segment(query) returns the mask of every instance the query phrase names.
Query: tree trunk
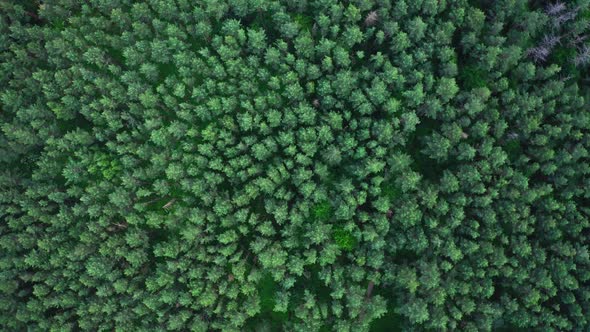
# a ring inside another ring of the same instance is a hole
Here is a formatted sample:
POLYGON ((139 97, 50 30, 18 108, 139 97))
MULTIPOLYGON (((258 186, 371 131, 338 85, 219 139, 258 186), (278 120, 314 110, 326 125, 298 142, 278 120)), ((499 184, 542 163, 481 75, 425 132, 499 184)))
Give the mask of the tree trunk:
POLYGON ((366 299, 369 299, 371 296, 374 286, 374 282, 370 281, 368 285, 366 295, 366 299))

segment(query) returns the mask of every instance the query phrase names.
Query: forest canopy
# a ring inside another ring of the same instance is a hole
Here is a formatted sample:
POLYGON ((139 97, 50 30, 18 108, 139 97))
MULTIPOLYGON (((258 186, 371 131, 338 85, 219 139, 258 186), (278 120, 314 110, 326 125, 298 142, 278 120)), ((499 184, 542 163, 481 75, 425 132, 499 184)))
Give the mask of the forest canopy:
POLYGON ((590 0, 197 0, 27 0, 0 0, 0 330, 7 331, 454 331, 588 331, 590 325, 590 0))

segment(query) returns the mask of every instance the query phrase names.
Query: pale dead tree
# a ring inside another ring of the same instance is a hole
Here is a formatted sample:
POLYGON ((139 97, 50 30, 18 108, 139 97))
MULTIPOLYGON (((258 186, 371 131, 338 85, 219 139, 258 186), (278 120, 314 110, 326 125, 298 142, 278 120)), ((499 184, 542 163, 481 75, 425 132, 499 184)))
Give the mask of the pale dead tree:
POLYGON ((318 99, 316 99, 318 98, 314 99, 312 103, 314 107, 318 108, 320 105, 320 103, 318 99))
POLYGON ((549 49, 551 49, 555 47, 556 45, 560 43, 561 37, 556 35, 545 35, 543 39, 541 45, 549 49))
POLYGON ((587 35, 577 35, 572 38, 571 39, 569 44, 572 46, 576 46, 585 42, 583 41, 586 41, 587 37, 587 35))
POLYGON ((527 55, 531 57, 535 62, 545 62, 550 54, 550 49, 542 45, 535 47, 531 48, 527 51, 527 55))
POLYGON ((108 231, 112 231, 111 232, 116 230, 119 229, 119 230, 126 229, 128 225, 127 222, 123 221, 119 223, 114 223, 108 227, 107 228, 108 231))
POLYGON ((566 13, 557 17, 553 20, 554 26, 559 27, 564 23, 572 19, 572 17, 570 13, 566 13))
POLYGON ((576 56, 574 60, 574 64, 577 66, 582 66, 587 65, 590 61, 590 47, 586 46, 583 46, 580 50, 578 54, 576 56))
POLYGON ((376 11, 372 11, 368 13, 364 21, 366 26, 372 26, 376 24, 378 22, 379 18, 378 14, 376 11))
POLYGON ((359 319, 362 320, 365 314, 365 313, 367 306, 366 306, 370 300, 373 290, 374 286, 374 282, 372 281, 370 281, 368 285, 365 297, 364 304, 359 315, 359 319))
POLYGON ((517 139, 519 138, 519 134, 517 133, 511 132, 506 136, 510 139, 517 139))
POLYGON ((571 75, 563 75, 559 77, 560 82, 564 82, 569 80, 573 78, 571 75))
POLYGON ((467 139, 469 136, 467 133, 463 132, 462 131, 461 136, 463 139, 467 139))
POLYGON ((318 27, 317 23, 314 23, 312 27, 312 35, 316 36, 314 35, 316 35, 318 31, 318 27))
POLYGON ((374 286, 374 282, 372 281, 370 281, 367 288, 366 295, 366 300, 367 300, 371 297, 374 286))
POLYGON ((546 35, 543 39, 540 45, 535 47, 530 48, 527 52, 527 55, 533 59, 537 63, 546 61, 551 53, 552 49, 558 44, 560 43, 561 37, 554 35, 546 35))
POLYGON ((559 27, 564 23, 571 20, 574 20, 578 14, 579 8, 575 8, 571 10, 554 17, 553 22, 553 23, 555 27, 559 27))
POLYGON ((563 3, 558 1, 558 2, 551 4, 549 4, 546 8, 545 12, 549 15, 551 16, 555 16, 566 10, 567 6, 563 3))
POLYGON ((126 228, 128 224, 126 224, 128 223, 124 221, 120 223, 115 223, 114 225, 119 228, 123 228, 122 229, 126 228))
POLYGON ((163 209, 167 210, 168 209, 176 202, 176 199, 172 199, 163 206, 163 209))

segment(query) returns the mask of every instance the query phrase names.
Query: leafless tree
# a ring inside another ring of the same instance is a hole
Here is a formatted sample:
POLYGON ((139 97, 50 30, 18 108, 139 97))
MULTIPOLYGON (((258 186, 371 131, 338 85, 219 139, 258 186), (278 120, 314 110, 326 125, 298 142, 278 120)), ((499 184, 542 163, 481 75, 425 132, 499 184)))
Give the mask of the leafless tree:
POLYGON ((561 37, 556 35, 545 35, 542 41, 542 46, 549 49, 550 50, 560 43, 561 37))
POLYGON ((561 26, 564 23, 571 20, 575 19, 577 15, 580 8, 575 8, 564 12, 562 12, 554 16, 553 21, 553 25, 557 28, 561 26))
POLYGON ((508 138, 509 139, 517 139, 519 138, 519 134, 514 132, 510 132, 510 134, 509 132, 507 136, 508 138))
POLYGON ((545 10, 548 15, 553 16, 554 16, 558 15, 567 9, 567 8, 565 4, 559 1, 558 2, 551 4, 548 5, 545 10))
POLYGON ((172 199, 163 206, 163 209, 168 210, 176 201, 176 199, 172 199))
POLYGON ((571 75, 563 75, 559 77, 560 82, 564 82, 569 80, 573 78, 571 75))
POLYGON ((542 45, 535 47, 531 48, 527 51, 527 55, 531 57, 535 62, 542 62, 546 61, 550 54, 550 49, 542 45))
POLYGON ((365 25, 369 26, 373 26, 374 25, 378 22, 379 18, 378 14, 376 11, 372 11, 368 13, 365 19, 365 25))
POLYGON ((590 47, 585 45, 579 50, 579 51, 574 60, 574 64, 577 66, 581 66, 586 65, 590 63, 590 47))
POLYGON ((587 39, 587 35, 577 35, 570 39, 570 45, 575 47, 583 43, 587 39))

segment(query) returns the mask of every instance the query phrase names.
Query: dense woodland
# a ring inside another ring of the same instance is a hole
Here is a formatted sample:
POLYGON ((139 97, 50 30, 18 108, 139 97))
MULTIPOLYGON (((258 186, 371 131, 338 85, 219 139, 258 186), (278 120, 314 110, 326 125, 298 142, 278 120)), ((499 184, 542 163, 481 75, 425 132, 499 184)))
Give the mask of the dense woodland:
POLYGON ((445 331, 589 331, 590 317, 590 0, 552 1, 498 0, 47 0, 0 0, 0 331, 445 331))

